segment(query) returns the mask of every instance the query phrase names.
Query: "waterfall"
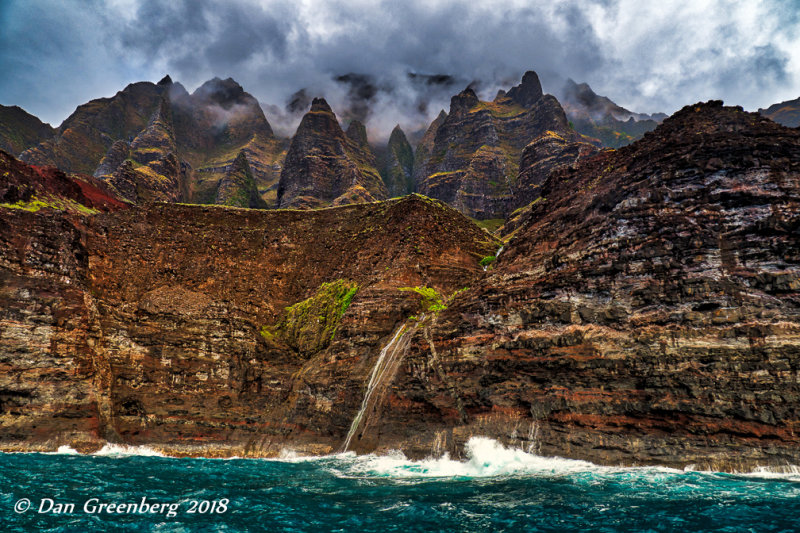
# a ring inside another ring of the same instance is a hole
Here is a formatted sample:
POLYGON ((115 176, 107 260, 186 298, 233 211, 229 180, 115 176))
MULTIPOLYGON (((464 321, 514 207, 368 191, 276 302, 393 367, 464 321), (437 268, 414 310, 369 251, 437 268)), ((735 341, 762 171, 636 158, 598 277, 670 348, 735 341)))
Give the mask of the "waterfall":
MULTIPOLYGON (((402 324, 392 338, 381 351, 371 373, 360 409, 353 420, 349 431, 343 444, 342 451, 346 451, 359 428, 365 415, 369 411, 374 410, 377 400, 376 393, 387 377, 391 378, 399 365, 401 357, 409 343, 402 343, 409 328, 407 324, 402 324)), ((424 319, 424 314, 412 329, 413 332, 424 319)), ((364 431, 370 419, 368 415, 364 425, 364 431)))

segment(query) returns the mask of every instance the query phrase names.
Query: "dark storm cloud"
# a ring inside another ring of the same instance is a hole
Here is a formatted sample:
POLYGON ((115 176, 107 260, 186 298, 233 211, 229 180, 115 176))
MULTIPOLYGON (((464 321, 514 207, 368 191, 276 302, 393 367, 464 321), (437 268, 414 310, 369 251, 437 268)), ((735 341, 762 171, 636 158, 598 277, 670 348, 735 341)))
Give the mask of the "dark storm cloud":
POLYGON ((167 2, 155 0, 143 0, 136 9, 134 17, 125 23, 119 35, 121 48, 149 62, 163 63, 194 81, 195 73, 236 71, 248 67, 248 62, 261 55, 278 62, 286 58, 287 36, 297 18, 291 3, 272 3, 269 9, 251 2, 207 0, 175 0, 167 2))
POLYGON ((264 103, 268 117, 278 131, 290 135, 310 97, 325 96, 340 117, 365 119, 371 134, 387 134, 396 122, 408 129, 419 128, 449 104, 449 97, 468 85, 476 87, 481 97, 492 98, 497 89, 515 85, 526 69, 537 70, 548 92, 558 92, 566 77, 587 82, 598 92, 635 111, 671 111, 700 99, 719 98, 751 109, 800 95, 800 43, 798 10, 792 0, 737 2, 722 0, 701 0, 657 3, 638 0, 511 0, 473 3, 462 0, 421 1, 205 0, 116 0, 88 2, 53 0, 13 0, 0 3, 0 68, 11 75, 0 77, 0 104, 18 104, 56 124, 86 99, 113 94, 130 82, 144 79, 157 80, 167 73, 191 89, 214 76, 234 78, 264 103))

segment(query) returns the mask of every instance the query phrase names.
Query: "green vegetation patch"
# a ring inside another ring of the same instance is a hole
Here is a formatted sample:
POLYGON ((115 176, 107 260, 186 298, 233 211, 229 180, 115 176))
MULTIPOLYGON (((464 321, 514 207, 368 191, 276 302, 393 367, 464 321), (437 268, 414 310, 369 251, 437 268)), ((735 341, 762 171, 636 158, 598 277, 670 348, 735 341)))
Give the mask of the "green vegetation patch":
POLYGON ((496 256, 492 255, 484 257, 480 261, 480 265, 484 267, 485 267, 495 262, 496 258, 496 256))
POLYGON ((486 230, 490 233, 494 233, 504 224, 505 220, 503 219, 489 219, 481 220, 473 219, 476 225, 477 225, 481 228, 486 230))
POLYGON ((53 198, 48 197, 43 199, 32 196, 29 201, 19 201, 15 203, 0 203, 0 208, 5 208, 21 210, 32 212, 37 212, 44 208, 49 208, 57 210, 77 212, 84 214, 97 214, 99 210, 87 207, 71 199, 53 198))
POLYGON ((424 311, 431 312, 438 312, 448 308, 442 296, 433 288, 425 286, 417 286, 415 287, 402 287, 398 290, 405 292, 415 292, 422 297, 421 304, 424 311))
POLYGON ((329 345, 333 339, 343 316, 350 305, 359 288, 357 283, 347 280, 337 280, 329 283, 323 283, 313 296, 286 308, 281 320, 275 325, 262 327, 261 334, 267 340, 280 340, 306 357, 310 357, 329 345))

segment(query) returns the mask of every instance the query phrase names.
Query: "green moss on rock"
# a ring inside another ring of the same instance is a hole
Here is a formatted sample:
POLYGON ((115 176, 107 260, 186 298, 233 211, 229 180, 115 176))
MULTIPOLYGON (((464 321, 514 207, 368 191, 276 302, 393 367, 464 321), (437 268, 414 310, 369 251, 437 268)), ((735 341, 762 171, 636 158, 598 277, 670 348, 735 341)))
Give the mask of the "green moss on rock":
POLYGON ((329 345, 335 335, 342 318, 360 287, 357 283, 347 280, 335 280, 337 281, 322 284, 313 296, 286 308, 285 313, 276 325, 262 327, 261 335, 269 341, 281 341, 305 357, 310 357, 329 345))
POLYGON ((400 291, 409 292, 415 292, 422 297, 421 303, 423 311, 430 312, 438 312, 447 308, 444 299, 434 288, 425 286, 418 286, 416 287, 405 287, 399 288, 400 291))

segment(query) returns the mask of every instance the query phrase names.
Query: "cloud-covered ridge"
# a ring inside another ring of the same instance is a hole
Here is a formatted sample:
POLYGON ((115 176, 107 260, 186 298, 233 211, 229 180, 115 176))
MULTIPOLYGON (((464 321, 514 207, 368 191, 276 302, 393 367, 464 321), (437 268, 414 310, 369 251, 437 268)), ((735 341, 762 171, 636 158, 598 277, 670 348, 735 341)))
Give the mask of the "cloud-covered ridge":
POLYGON ((143 79, 157 80, 166 73, 192 88, 215 76, 232 77, 266 105, 267 117, 280 129, 290 129, 298 111, 286 108, 299 89, 306 89, 305 97, 325 96, 340 117, 365 119, 372 134, 387 135, 396 122, 411 130, 448 106, 449 96, 472 83, 482 98, 492 98, 497 89, 515 85, 525 70, 537 70, 548 92, 557 92, 566 78, 587 82, 600 94, 605 94, 624 107, 639 112, 672 111, 694 101, 718 98, 753 109, 800 96, 800 21, 792 0, 740 2, 705 0, 654 3, 635 0, 594 0, 481 2, 416 0, 400 3, 388 1, 187 0, 35 1, 12 0, 0 6, 0 68, 11 74, 0 78, 0 103, 20 105, 56 125, 79 104, 93 98, 112 94, 130 82, 143 79))

